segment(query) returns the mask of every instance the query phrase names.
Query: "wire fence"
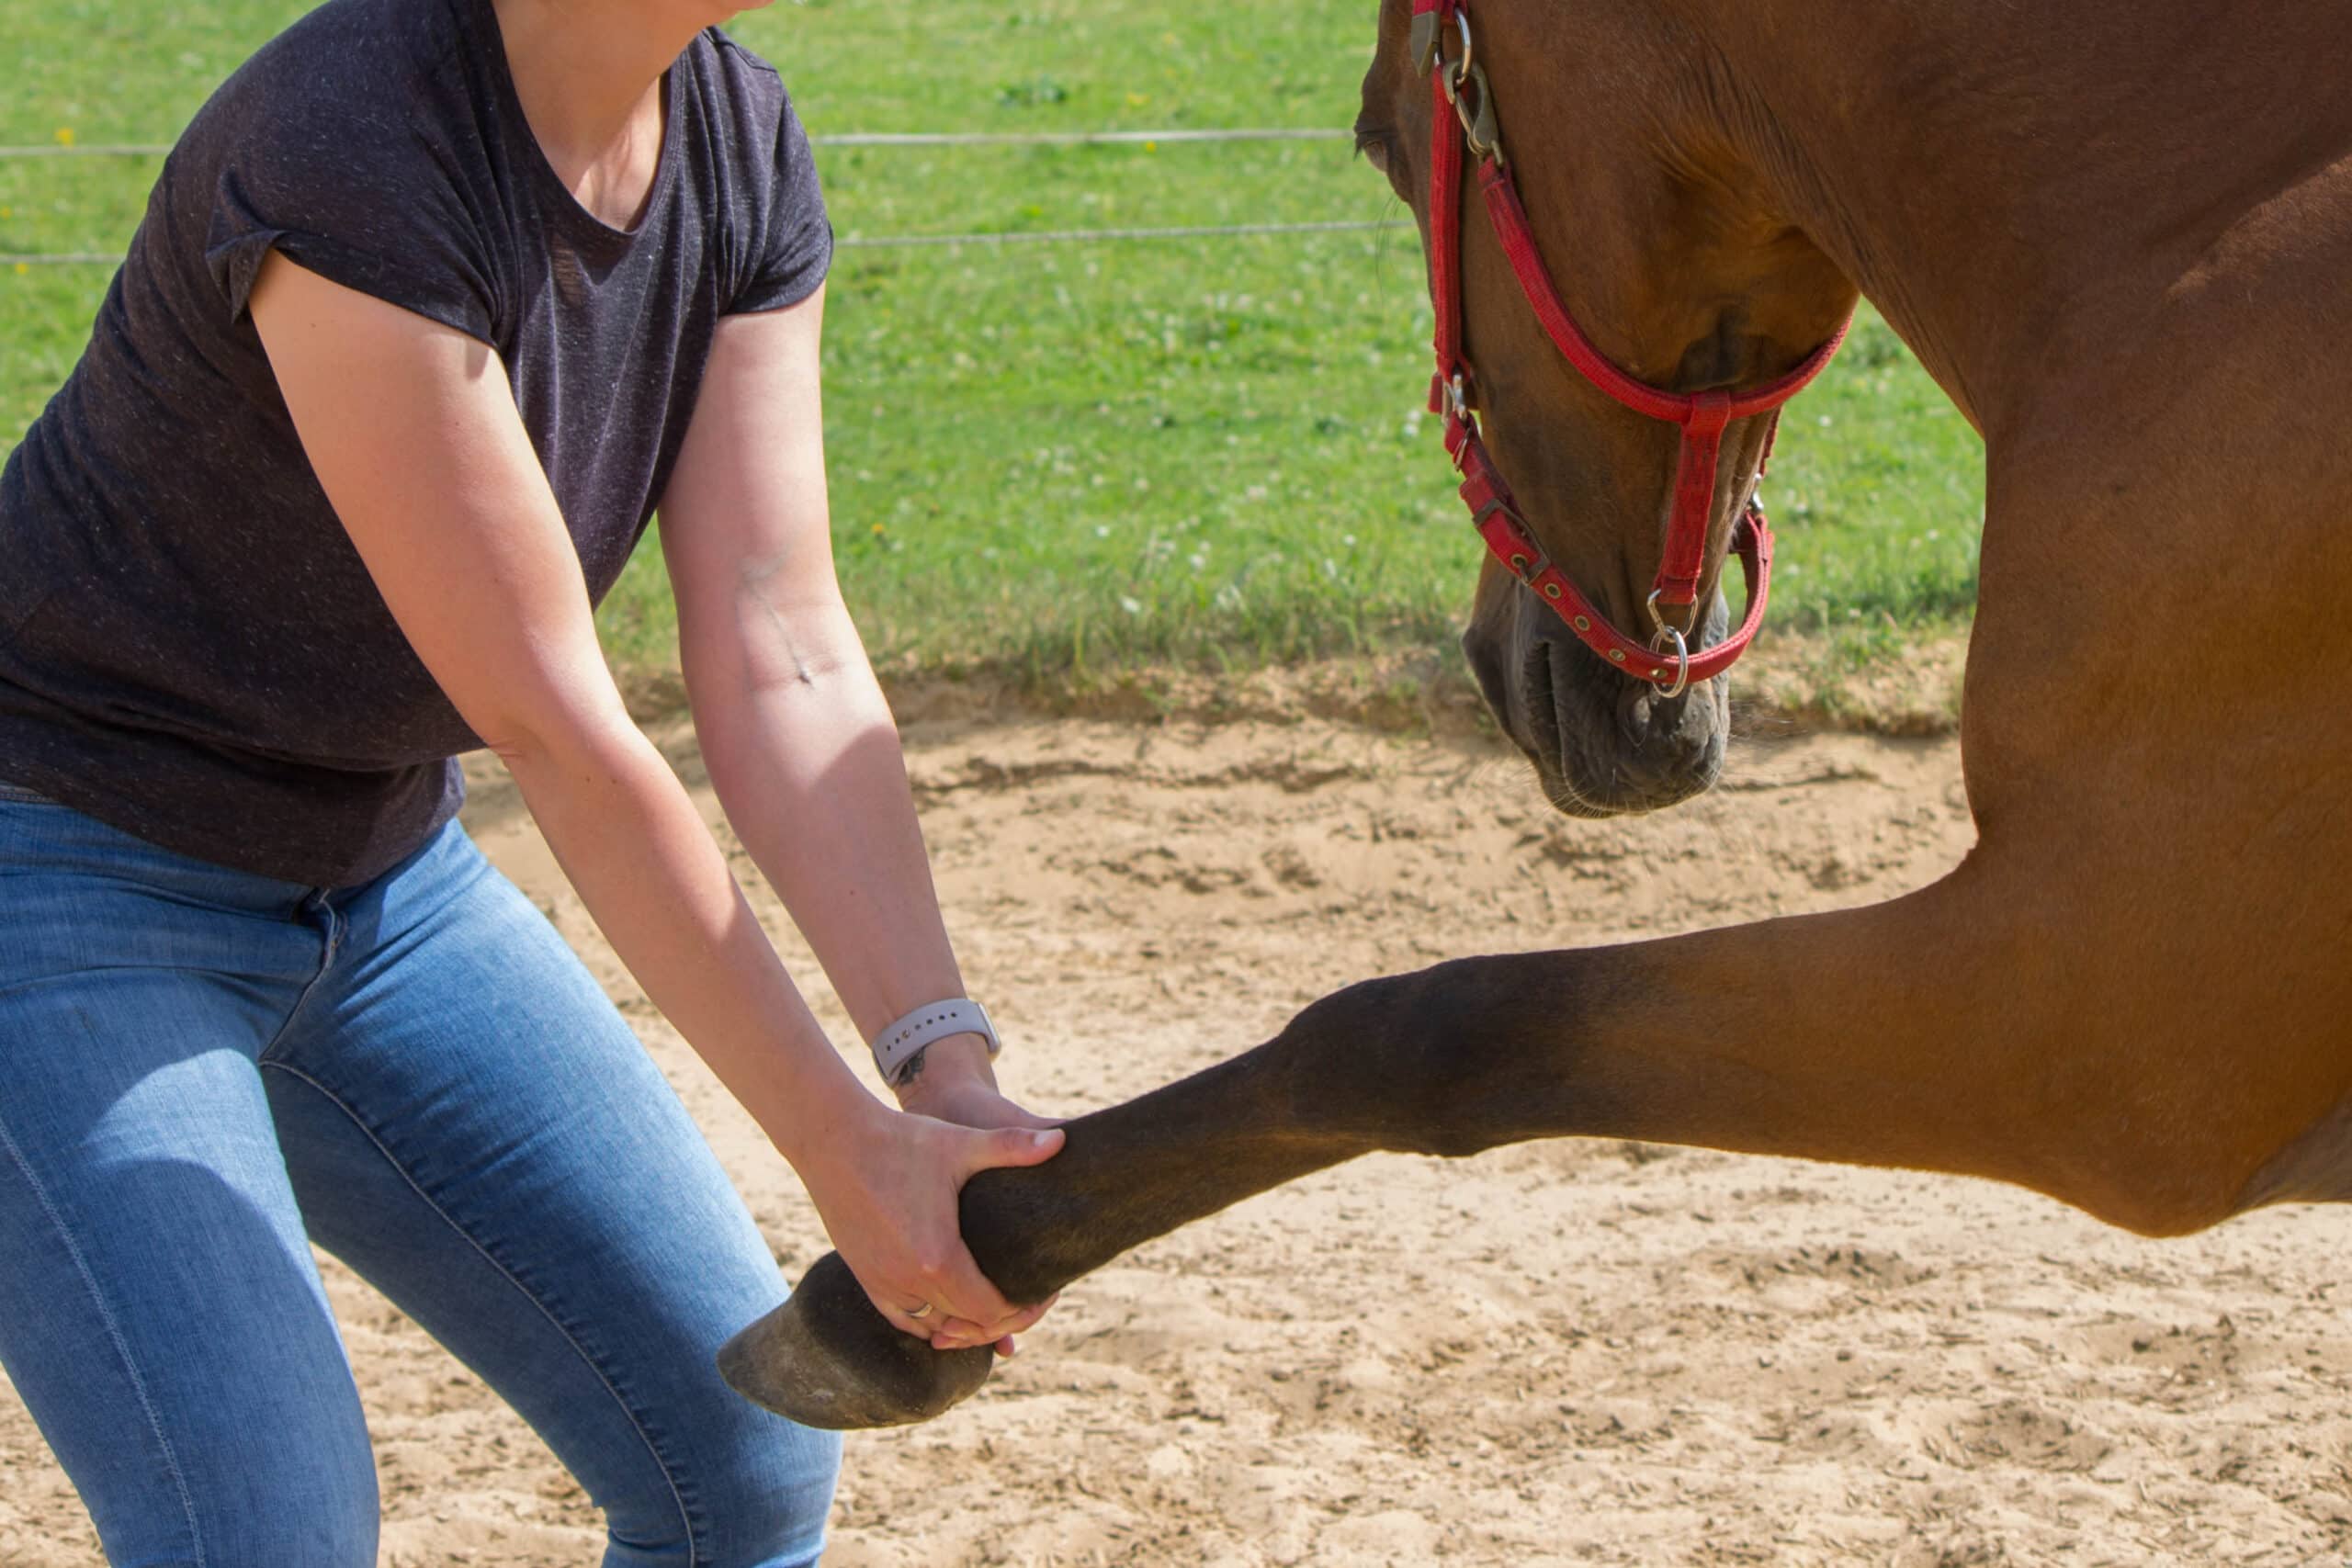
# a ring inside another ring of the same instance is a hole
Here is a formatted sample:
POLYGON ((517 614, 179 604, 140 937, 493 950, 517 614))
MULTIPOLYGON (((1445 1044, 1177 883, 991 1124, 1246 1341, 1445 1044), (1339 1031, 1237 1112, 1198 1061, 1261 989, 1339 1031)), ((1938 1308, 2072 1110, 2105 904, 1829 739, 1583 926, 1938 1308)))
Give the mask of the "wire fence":
MULTIPOLYGON (((1056 132, 851 132, 811 135, 811 144, 819 148, 1141 145, 1266 141, 1309 141, 1347 140, 1351 132, 1330 128, 1266 128, 1174 129, 1056 132)), ((170 142, 0 144, 0 159, 160 156, 171 152, 170 142)))
POLYGON ((1406 227, 1402 220, 1392 219, 1148 227, 842 237, 836 241, 838 249, 1070 243, 1093 243, 1374 231, 1406 227))
MULTIPOLYGON (((1401 219, 1264 223, 863 236, 839 236, 835 242, 836 250, 1109 243, 1381 231, 1408 227, 1401 219)), ((0 266, 18 267, 117 265, 123 259, 119 254, 97 252, 0 254, 0 266)))
MULTIPOLYGON (((1394 219, 1230 224, 843 236, 835 243, 842 250, 1112 243, 1239 238, 1384 231, 1403 226, 1394 219)), ((1058 132, 853 132, 811 136, 812 144, 821 148, 1139 145, 1270 141, 1324 141, 1349 139, 1351 132, 1326 128, 1264 128, 1174 129, 1058 132)), ((161 156, 172 150, 164 143, 0 144, 0 159, 161 156)), ((0 266, 22 271, 40 267, 118 265, 119 254, 87 251, 0 254, 0 266)))

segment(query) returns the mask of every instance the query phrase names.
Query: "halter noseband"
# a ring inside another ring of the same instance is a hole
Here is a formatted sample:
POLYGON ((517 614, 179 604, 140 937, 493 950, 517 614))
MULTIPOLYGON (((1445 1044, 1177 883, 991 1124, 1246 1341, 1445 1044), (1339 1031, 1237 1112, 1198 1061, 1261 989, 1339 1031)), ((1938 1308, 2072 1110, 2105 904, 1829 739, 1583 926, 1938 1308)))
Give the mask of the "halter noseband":
POLYGON ((1675 694, 1726 669, 1751 642, 1767 608, 1773 536, 1752 490, 1731 538, 1747 578, 1748 606, 1741 626, 1723 642, 1694 656, 1680 628, 1661 611, 1694 606, 1704 561, 1722 434, 1730 421, 1771 413, 1764 451, 1768 459, 1780 408, 1823 370, 1846 336, 1847 324, 1790 372, 1744 394, 1717 389, 1688 395, 1666 391, 1634 378, 1598 350, 1570 318, 1544 265, 1500 144, 1492 95, 1484 68, 1476 62, 1465 0, 1415 0, 1410 41, 1416 70, 1430 74, 1433 96, 1429 222, 1437 367, 1430 410, 1445 415, 1445 447, 1463 476, 1462 494, 1488 548, 1518 580, 1551 604, 1579 639, 1611 665, 1675 694), (1618 630, 1537 547, 1503 478, 1487 452, 1473 410, 1474 374, 1462 350, 1460 189, 1465 145, 1478 162, 1477 180, 1499 242, 1539 321, 1556 347, 1585 378, 1617 403, 1681 429, 1672 509, 1663 557, 1647 604, 1656 630, 1646 645, 1618 630), (1443 35, 1449 20, 1459 36, 1461 54, 1447 60, 1443 35))

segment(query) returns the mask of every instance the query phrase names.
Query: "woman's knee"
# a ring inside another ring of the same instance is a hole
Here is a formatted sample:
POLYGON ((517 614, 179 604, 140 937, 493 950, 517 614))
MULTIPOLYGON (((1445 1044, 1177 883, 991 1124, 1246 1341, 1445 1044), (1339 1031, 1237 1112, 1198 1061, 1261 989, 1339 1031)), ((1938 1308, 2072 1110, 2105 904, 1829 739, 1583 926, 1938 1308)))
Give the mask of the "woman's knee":
POLYGON ((816 1562, 822 1548, 841 1461, 842 1436, 797 1426, 777 1417, 760 1420, 757 1438, 745 1444, 743 1457, 724 1474, 725 1501, 706 1510, 714 1522, 711 1562, 748 1568, 795 1568, 816 1562))
POLYGON ((819 1561, 840 1465, 841 1439, 837 1433, 816 1431, 754 1411, 752 1419, 732 1423, 728 1441, 696 1443, 696 1454, 664 1467, 663 1483, 631 1503, 613 1502, 607 1514, 612 1541, 604 1568, 797 1568, 819 1561))
POLYGON ((373 1463, 364 1434, 301 1432, 300 1421, 236 1436, 181 1428, 158 1465, 96 1477, 76 1472, 109 1562, 140 1563, 153 1568, 372 1568, 378 1559, 379 1502, 373 1463))
MULTIPOLYGON (((264 1496, 200 1500, 196 1509, 202 1556, 191 1560, 192 1568, 375 1568, 379 1551, 379 1503, 372 1466, 364 1474, 347 1468, 334 1478, 311 1477, 300 1487, 270 1486, 264 1496)), ((148 1562, 158 1559, 129 1556, 115 1558, 111 1560, 148 1562)))

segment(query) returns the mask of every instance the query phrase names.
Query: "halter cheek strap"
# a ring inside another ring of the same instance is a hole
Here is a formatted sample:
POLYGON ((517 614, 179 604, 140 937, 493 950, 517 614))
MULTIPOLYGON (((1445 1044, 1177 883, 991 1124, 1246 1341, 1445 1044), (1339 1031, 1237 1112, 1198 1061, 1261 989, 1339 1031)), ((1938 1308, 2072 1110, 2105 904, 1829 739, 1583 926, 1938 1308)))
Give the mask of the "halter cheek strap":
POLYGON ((1544 265, 1500 143, 1491 89, 1476 56, 1465 0, 1415 0, 1410 50, 1432 83, 1432 145, 1429 213, 1437 368, 1430 391, 1430 411, 1445 415, 1445 447, 1464 479, 1460 491, 1488 548, 1517 578, 1557 610, 1578 638, 1614 666, 1679 694, 1690 682, 1720 674, 1748 646, 1762 620, 1769 596, 1772 534, 1752 491, 1730 539, 1747 579, 1748 606, 1741 624, 1725 640, 1698 654, 1689 652, 1684 628, 1663 613, 1692 607, 1703 575, 1722 437, 1731 421, 1769 414, 1765 458, 1777 431, 1777 411, 1820 373, 1845 340, 1849 322, 1792 371, 1747 392, 1673 393, 1635 379, 1598 350, 1570 317, 1544 265), (1476 377, 1462 349, 1461 188, 1465 152, 1476 158, 1479 191, 1501 247, 1546 335, 1581 375, 1615 401, 1646 417, 1677 424, 1681 433, 1667 539, 1648 604, 1655 629, 1645 643, 1615 627, 1536 545, 1510 489, 1487 454, 1476 416, 1476 377), (1459 38, 1460 55, 1448 59, 1443 46, 1449 29, 1459 38))

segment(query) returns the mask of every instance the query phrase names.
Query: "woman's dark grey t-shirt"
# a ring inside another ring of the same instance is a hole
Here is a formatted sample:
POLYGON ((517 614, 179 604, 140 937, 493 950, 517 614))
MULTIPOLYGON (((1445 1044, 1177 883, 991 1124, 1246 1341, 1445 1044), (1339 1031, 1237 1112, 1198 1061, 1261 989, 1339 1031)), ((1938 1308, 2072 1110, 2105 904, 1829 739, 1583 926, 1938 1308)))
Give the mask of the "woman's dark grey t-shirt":
POLYGON ((254 55, 201 109, 167 161, 80 364, 0 473, 0 781, 20 784, 171 850, 288 882, 335 887, 371 879, 418 848, 456 811, 462 789, 452 756, 479 745, 392 621, 304 457, 245 305, 266 252, 477 337, 497 350, 578 549, 593 599, 610 589, 650 516, 682 442, 718 319, 804 299, 823 279, 832 248, 808 143, 774 70, 714 30, 699 36, 667 75, 665 143, 642 222, 624 234, 582 209, 547 164, 522 115, 489 0, 330 0, 254 55))

